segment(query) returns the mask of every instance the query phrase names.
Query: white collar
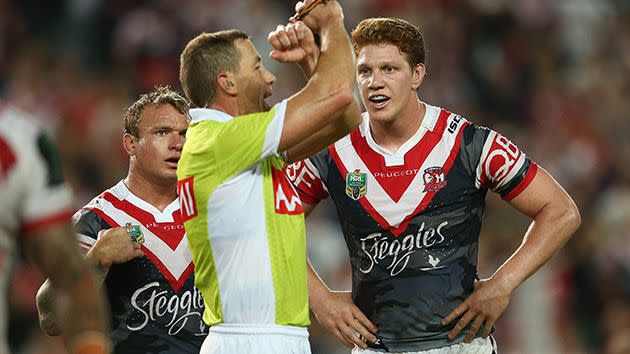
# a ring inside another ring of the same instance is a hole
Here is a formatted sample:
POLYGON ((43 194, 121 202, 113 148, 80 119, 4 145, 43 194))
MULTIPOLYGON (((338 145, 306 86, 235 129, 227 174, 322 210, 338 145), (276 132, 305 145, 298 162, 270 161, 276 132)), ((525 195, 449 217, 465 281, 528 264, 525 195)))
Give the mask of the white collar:
POLYGON ((234 118, 234 117, 224 112, 215 109, 207 108, 193 108, 189 110, 191 118, 191 124, 196 123, 207 120, 211 120, 223 123, 227 122, 234 118))

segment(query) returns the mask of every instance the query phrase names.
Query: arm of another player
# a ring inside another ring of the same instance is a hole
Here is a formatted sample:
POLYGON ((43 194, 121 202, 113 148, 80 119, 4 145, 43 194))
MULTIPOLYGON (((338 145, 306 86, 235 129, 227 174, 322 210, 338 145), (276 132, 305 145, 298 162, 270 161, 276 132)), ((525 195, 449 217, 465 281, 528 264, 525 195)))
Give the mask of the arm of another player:
POLYGON ((529 186, 521 193, 510 201, 511 205, 525 215, 531 217, 533 221, 524 236, 522 244, 512 255, 495 273, 492 277, 476 282, 474 292, 459 306, 455 309, 443 320, 443 324, 447 325, 458 318, 460 318, 449 334, 449 338, 455 338, 461 330, 473 320, 465 341, 471 341, 481 326, 484 326, 483 337, 488 336, 494 323, 506 308, 514 290, 557 253, 579 226, 581 221, 579 212, 573 200, 559 184, 543 168, 539 168, 536 175, 529 186))
MULTIPOLYGON (((30 232, 25 238, 25 248, 38 268, 46 277, 50 278, 49 285, 58 295, 55 300, 61 317, 62 333, 66 336, 68 346, 72 353, 104 353, 109 352, 108 323, 104 298, 97 285, 93 274, 87 266, 81 256, 75 240, 72 236, 74 233, 69 222, 51 225, 44 229, 30 232)), ((52 304, 53 300, 48 303, 52 304)))
MULTIPOLYGON (((100 285, 105 279, 112 264, 125 263, 135 258, 145 256, 139 245, 135 242, 131 241, 130 236, 124 227, 117 227, 106 230, 101 230, 95 243, 85 257, 89 264, 96 266, 96 283, 100 285)), ((53 304, 58 295, 51 284, 50 279, 47 279, 38 291, 36 298, 40 325, 43 331, 49 335, 60 335, 57 312, 53 304)))
MULTIPOLYGON (((307 17, 304 22, 314 33, 319 33, 321 40, 321 51, 316 65, 312 75, 304 88, 288 100, 283 129, 278 151, 286 151, 305 141, 336 119, 341 119, 342 115, 355 100, 353 95, 354 81, 354 63, 352 49, 343 21, 343 15, 341 7, 337 1, 330 0, 325 4, 317 6, 307 17)), ((323 148, 336 140, 337 134, 324 139, 315 137, 309 146, 302 144, 298 151, 293 151, 292 160, 296 160, 300 156, 307 156, 319 151, 323 148)), ((360 120, 358 109, 350 113, 356 113, 356 125, 360 120)), ((298 3, 298 8, 304 4, 298 3)))
MULTIPOLYGON (((321 279, 308 261, 308 282, 309 304, 319 323, 328 330, 346 347, 352 348, 356 345, 364 349, 368 347, 355 333, 359 333, 362 337, 374 343, 378 338, 374 335, 378 329, 363 313, 353 302, 351 292, 347 291, 331 291, 321 279)), ((305 216, 309 216, 316 205, 303 203, 305 216)))
MULTIPOLYGON (((315 42, 312 31, 301 22, 296 22, 285 25, 279 25, 276 30, 269 34, 268 39, 274 50, 270 53, 270 57, 282 63, 295 62, 300 66, 307 79, 312 77, 318 64, 320 52, 319 48, 315 42)), ((335 119, 318 131, 287 150, 288 162, 299 161, 322 149, 351 132, 361 122, 360 111, 357 101, 353 100, 350 106, 345 110, 340 119, 335 119)))

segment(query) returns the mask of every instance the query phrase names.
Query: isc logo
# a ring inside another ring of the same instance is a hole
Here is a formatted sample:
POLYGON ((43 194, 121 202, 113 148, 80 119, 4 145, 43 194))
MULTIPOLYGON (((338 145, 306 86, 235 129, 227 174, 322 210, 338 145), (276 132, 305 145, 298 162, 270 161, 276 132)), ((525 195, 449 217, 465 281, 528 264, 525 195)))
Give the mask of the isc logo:
POLYGON ((461 116, 454 116, 452 121, 449 125, 447 129, 449 133, 454 134, 458 126, 461 121, 461 116))
POLYGON ((185 179, 178 181, 177 189, 180 206, 180 210, 182 215, 183 221, 190 220, 198 215, 195 197, 194 194, 194 175, 185 179))

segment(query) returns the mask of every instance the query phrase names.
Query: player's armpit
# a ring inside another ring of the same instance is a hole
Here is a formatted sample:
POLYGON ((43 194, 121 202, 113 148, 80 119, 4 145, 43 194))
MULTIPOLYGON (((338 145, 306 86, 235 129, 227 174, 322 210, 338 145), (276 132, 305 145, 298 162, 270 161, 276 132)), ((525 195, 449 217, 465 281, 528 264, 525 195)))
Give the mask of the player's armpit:
POLYGON ((305 217, 308 217, 315 208, 317 205, 318 204, 313 205, 302 202, 304 213, 305 217))

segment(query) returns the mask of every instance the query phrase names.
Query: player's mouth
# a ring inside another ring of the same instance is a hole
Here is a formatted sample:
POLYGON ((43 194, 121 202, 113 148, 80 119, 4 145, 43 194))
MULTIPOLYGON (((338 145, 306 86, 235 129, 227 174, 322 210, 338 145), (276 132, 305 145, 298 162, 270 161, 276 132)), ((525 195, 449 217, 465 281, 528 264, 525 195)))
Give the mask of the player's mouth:
POLYGON ((371 95, 368 97, 368 101, 369 101, 371 106, 376 109, 380 109, 386 106, 390 100, 390 97, 381 94, 377 94, 375 95, 371 95))
POLYGON ((265 92, 263 96, 263 107, 264 111, 267 111, 271 109, 271 105, 267 102, 267 98, 269 98, 272 94, 272 89, 270 86, 265 92))
POLYGON ((167 165, 173 168, 177 168, 178 163, 179 159, 179 157, 172 157, 165 160, 165 161, 167 165))

